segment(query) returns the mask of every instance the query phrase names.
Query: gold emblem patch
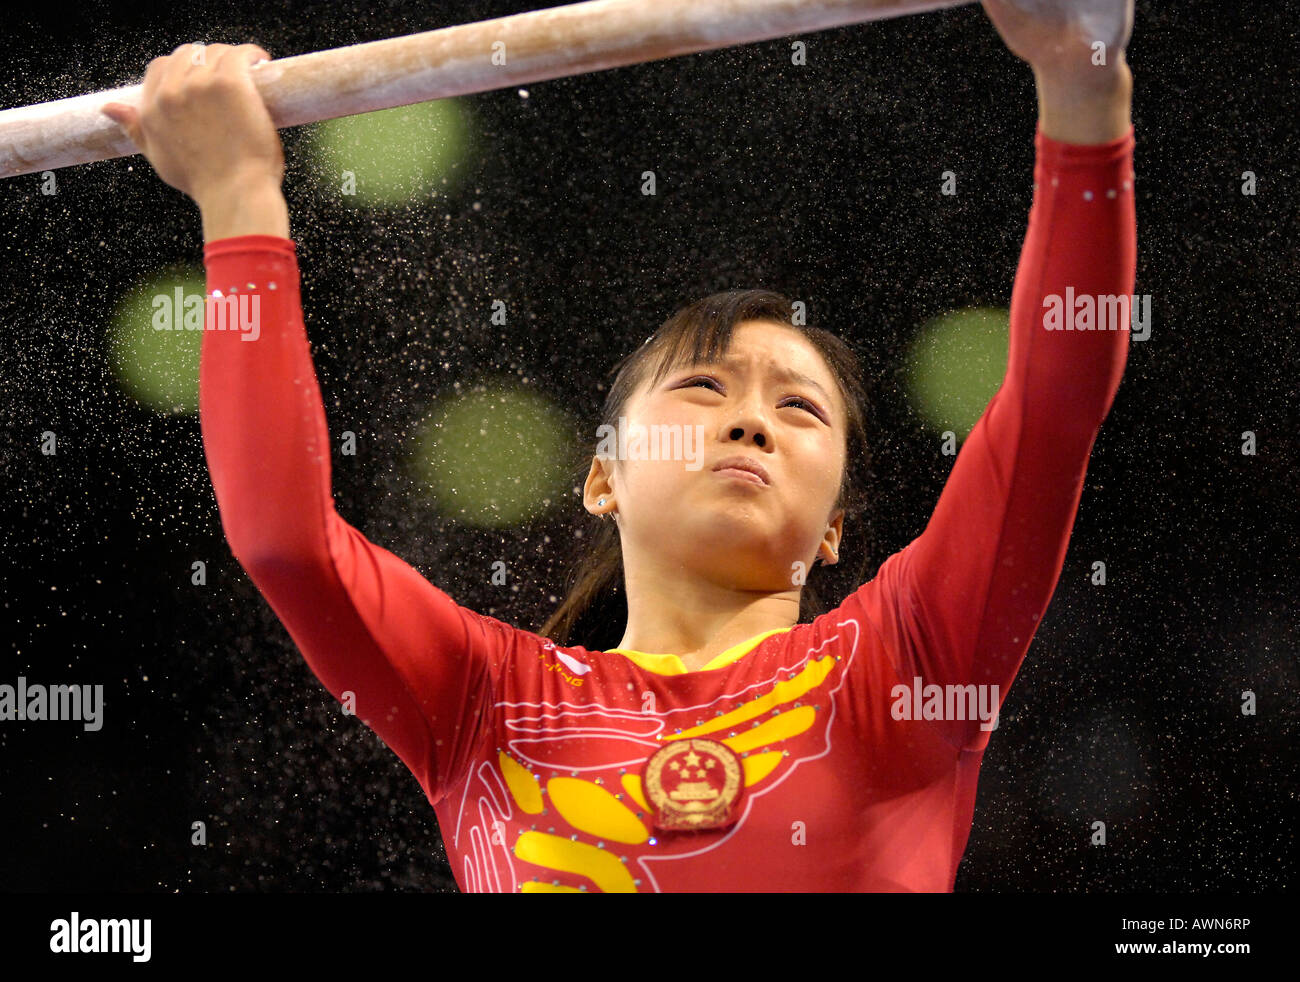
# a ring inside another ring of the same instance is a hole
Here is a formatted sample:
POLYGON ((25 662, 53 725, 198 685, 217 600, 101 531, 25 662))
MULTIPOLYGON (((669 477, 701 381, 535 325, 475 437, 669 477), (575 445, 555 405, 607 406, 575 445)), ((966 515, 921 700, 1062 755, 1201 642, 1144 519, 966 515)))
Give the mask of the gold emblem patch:
POLYGON ((708 739, 692 738, 672 742, 658 750, 647 760, 643 775, 643 787, 654 814, 654 824, 662 831, 689 831, 724 828, 736 822, 743 783, 743 768, 739 757, 724 744, 708 739))

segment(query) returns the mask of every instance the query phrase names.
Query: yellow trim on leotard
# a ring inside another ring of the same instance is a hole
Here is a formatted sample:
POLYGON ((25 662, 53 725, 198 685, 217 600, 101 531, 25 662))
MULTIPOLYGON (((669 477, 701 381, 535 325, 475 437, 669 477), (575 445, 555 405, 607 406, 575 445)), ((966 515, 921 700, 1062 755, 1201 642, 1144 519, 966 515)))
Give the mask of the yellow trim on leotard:
MULTIPOLYGON (((647 653, 632 649, 618 648, 606 649, 611 652, 622 654, 644 669, 663 675, 676 675, 689 673, 680 656, 673 653, 647 653)), ((727 649, 712 659, 698 671, 712 670, 736 661, 748 653, 762 641, 772 635, 792 630, 788 627, 773 629, 756 635, 727 649)))

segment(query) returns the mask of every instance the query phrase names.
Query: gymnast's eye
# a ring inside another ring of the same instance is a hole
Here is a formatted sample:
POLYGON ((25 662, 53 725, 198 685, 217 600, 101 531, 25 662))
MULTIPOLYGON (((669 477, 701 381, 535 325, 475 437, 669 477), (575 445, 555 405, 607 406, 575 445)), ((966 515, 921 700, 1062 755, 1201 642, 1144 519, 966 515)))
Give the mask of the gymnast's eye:
POLYGON ((716 380, 708 376, 695 376, 685 381, 681 387, 696 387, 696 383, 708 383, 712 386, 719 386, 716 380))
POLYGON ((786 404, 800 403, 812 414, 821 419, 821 414, 815 406, 807 400, 796 396, 787 400, 786 404))

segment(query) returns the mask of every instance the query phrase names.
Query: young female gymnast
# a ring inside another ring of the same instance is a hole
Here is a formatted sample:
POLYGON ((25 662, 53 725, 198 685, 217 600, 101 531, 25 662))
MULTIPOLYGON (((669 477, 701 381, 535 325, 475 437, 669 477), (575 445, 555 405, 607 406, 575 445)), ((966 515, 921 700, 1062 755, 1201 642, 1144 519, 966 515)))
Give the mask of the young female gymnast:
POLYGON ((1071 290, 1081 312, 1089 299, 1132 296, 1136 256, 1131 78, 1123 53, 1132 24, 1132 0, 1115 0, 1100 64, 1097 24, 1063 18, 1041 0, 985 0, 984 8, 1012 52, 1033 67, 1040 97, 1034 196, 1011 304, 1010 347, 1005 379, 963 446, 926 530, 834 609, 801 623, 805 569, 837 561, 864 415, 855 360, 833 334, 793 324, 787 299, 764 290, 720 293, 684 308, 620 364, 601 422, 677 426, 704 433, 703 464, 593 454, 582 503, 606 522, 586 572, 540 634, 471 611, 343 520, 332 505, 326 421, 303 327, 295 243, 290 239, 279 137, 246 70, 263 49, 212 45, 199 65, 187 45, 149 64, 140 109, 107 106, 163 178, 201 206, 210 297, 260 296, 260 337, 215 329, 212 310, 203 340, 200 412, 206 455, 228 543, 326 688, 370 726, 407 765, 433 805, 459 887, 468 891, 951 891, 969 833, 979 767, 998 708, 1020 665, 1059 577, 1091 448, 1119 384, 1128 348, 1128 324, 1094 324, 1073 308, 1055 320, 1047 312, 1071 290), (619 646, 592 651, 566 636, 594 598, 620 579, 628 614, 619 646))

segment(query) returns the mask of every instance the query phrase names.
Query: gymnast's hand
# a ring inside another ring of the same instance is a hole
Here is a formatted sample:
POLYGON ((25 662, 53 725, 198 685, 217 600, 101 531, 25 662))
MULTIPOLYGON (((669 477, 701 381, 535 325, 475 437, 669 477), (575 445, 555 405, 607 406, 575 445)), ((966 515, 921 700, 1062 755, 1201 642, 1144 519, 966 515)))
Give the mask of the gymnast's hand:
POLYGON ((100 110, 123 128, 163 181, 185 193, 201 205, 206 198, 244 186, 272 181, 277 189, 283 179, 284 159, 279 135, 262 98, 249 74, 251 64, 272 57, 258 45, 185 44, 149 63, 143 83, 139 108, 109 101, 100 110))
POLYGON ((1030 65, 1035 77, 1039 110, 1039 129, 1046 137, 1069 144, 1093 145, 1114 141, 1132 129, 1131 110, 1133 79, 1125 54, 1134 19, 1134 0, 982 0, 983 9, 1012 53, 1030 65))
POLYGON ((1092 80, 1105 81, 1107 67, 1117 69, 1125 64, 1124 52, 1131 34, 1134 18, 1134 0, 982 0, 983 9, 1012 53, 1029 64, 1039 76, 1046 74, 1063 79, 1069 76, 1077 86, 1092 80))

